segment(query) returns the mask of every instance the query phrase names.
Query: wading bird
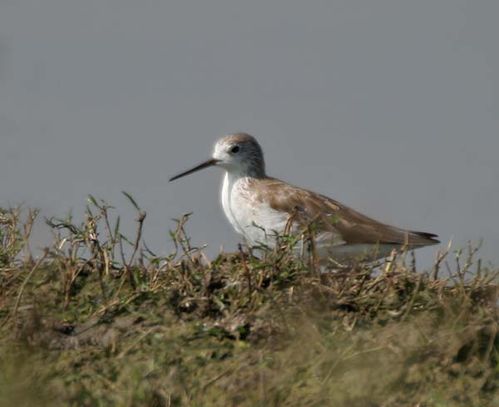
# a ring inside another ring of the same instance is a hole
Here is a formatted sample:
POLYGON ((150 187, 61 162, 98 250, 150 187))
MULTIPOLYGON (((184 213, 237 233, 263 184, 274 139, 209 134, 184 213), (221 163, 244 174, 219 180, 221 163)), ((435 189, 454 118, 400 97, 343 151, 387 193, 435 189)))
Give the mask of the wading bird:
POLYGON ((340 262, 355 260, 374 260, 388 256, 393 249, 409 248, 414 249, 439 243, 435 234, 403 229, 379 222, 356 211, 337 201, 320 194, 294 186, 280 180, 270 177, 266 174, 263 152, 255 138, 245 133, 238 133, 222 137, 216 142, 212 158, 193 168, 172 177, 171 181, 211 166, 221 167, 225 172, 221 194, 222 207, 227 218, 236 231, 242 235, 250 245, 264 245, 270 247, 275 245, 277 236, 289 232, 303 235, 307 231, 313 230, 314 248, 322 264, 330 259, 340 262))

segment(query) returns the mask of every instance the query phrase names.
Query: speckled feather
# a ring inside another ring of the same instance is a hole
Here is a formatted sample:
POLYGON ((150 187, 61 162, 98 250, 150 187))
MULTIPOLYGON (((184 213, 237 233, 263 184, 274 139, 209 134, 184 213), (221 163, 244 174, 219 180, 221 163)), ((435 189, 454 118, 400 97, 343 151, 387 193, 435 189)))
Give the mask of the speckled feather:
POLYGON ((311 222, 315 222, 320 231, 330 231, 340 235, 345 244, 395 244, 402 245, 407 244, 412 247, 423 246, 433 243, 438 243, 434 239, 436 235, 429 233, 406 230, 382 223, 366 216, 328 197, 297 187, 293 186, 275 178, 264 178, 249 180, 249 187, 253 192, 255 200, 267 203, 272 209, 286 213, 302 226, 305 226, 311 222))

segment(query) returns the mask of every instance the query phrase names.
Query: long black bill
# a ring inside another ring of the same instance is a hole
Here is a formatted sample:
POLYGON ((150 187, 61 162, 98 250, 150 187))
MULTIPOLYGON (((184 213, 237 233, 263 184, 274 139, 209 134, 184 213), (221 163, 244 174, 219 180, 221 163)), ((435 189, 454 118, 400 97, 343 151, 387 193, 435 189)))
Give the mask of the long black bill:
POLYGON ((169 179, 170 182, 182 177, 193 173, 208 167, 216 165, 219 161, 220 160, 214 159, 210 159, 206 161, 191 169, 176 175, 169 179))

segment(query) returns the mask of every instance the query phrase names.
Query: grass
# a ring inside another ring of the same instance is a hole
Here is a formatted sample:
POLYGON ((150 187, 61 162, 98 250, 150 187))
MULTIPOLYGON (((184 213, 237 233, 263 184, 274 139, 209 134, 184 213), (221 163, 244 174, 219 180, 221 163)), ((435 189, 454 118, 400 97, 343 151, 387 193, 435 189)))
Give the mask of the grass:
POLYGON ((176 248, 170 256, 156 256, 141 239, 146 216, 131 196, 126 196, 137 210, 137 232, 133 238, 123 237, 115 208, 90 196, 85 219, 80 224, 70 218, 46 220, 53 231, 53 243, 35 259, 29 247, 30 234, 38 212, 18 208, 0 211, 0 406, 212 406, 499 406, 498 271, 481 265, 474 247, 461 252, 444 251, 438 255, 432 270, 417 270, 410 253, 398 254, 377 265, 357 265, 327 273, 315 268, 313 258, 299 260, 290 253, 295 237, 283 236, 277 248, 256 257, 249 248, 241 247, 237 253, 223 253, 210 261, 199 248, 192 247, 184 229, 189 215, 182 216, 171 236, 176 248))

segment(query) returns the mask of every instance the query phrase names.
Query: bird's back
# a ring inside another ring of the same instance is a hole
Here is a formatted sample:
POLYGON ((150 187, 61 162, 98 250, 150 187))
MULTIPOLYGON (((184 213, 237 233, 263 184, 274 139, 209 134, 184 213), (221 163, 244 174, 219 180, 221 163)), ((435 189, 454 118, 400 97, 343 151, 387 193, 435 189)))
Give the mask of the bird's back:
POLYGON ((263 178, 248 178, 236 181, 233 187, 228 216, 231 223, 236 224, 235 228, 252 242, 259 237, 265 239, 265 235, 275 233, 283 233, 288 222, 292 222, 295 230, 313 225, 321 244, 333 247, 360 247, 364 250, 369 247, 383 245, 387 248, 394 248, 406 245, 410 248, 415 248, 435 244, 439 242, 434 234, 401 229, 375 220, 352 209, 330 198, 286 183, 274 178, 267 177, 263 178))

